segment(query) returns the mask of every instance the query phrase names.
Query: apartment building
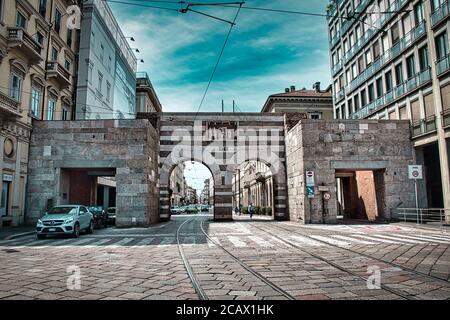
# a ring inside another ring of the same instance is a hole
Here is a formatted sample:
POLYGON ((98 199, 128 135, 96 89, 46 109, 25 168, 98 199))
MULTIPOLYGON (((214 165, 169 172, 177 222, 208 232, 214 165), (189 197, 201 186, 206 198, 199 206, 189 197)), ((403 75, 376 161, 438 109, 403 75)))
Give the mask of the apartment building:
POLYGON ((151 82, 150 78, 146 72, 136 72, 136 111, 137 113, 141 112, 146 113, 151 112, 155 112, 159 113, 162 112, 162 106, 159 100, 155 90, 151 82))
POLYGON ((285 89, 285 92, 270 95, 267 99, 261 111, 262 112, 300 113, 306 119, 333 119, 333 110, 332 89, 331 85, 324 90, 321 89, 320 82, 315 82, 311 89, 313 90, 304 88, 298 90, 293 85, 285 89))
POLYGON ((76 53, 78 49, 77 30, 69 29, 66 22, 69 16, 67 6, 79 4, 77 0, 0 0, 0 150, 0 173, 1 183, 0 226, 23 224, 25 212, 24 204, 27 176, 28 148, 33 119, 44 120, 67 120, 73 116, 76 64, 76 53))
MULTIPOLYGON (((331 70, 333 82, 334 117, 339 119, 408 119, 411 123, 411 138, 414 144, 416 163, 423 165, 425 178, 419 182, 419 207, 450 209, 449 151, 450 147, 450 60, 448 35, 450 31, 449 2, 442 0, 338 0, 330 2, 327 9, 329 30, 331 70)), ((393 148, 400 148, 403 146, 385 146, 393 148)))
POLYGON ((184 204, 185 200, 185 184, 186 186, 184 175, 185 164, 180 162, 173 170, 171 174, 170 181, 170 191, 171 189, 170 199, 171 207, 176 207, 184 204))
POLYGON ((87 0, 83 2, 81 28, 79 58, 78 81, 76 105, 76 119, 123 119, 136 118, 136 80, 137 60, 107 2, 102 0, 87 0))

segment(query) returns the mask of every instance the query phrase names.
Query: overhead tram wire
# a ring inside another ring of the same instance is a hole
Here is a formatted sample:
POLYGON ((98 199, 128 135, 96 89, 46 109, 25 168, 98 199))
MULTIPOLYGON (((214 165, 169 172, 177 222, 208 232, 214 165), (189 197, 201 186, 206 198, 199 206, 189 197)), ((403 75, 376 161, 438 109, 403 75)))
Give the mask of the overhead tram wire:
POLYGON ((202 97, 202 98, 195 115, 194 120, 196 119, 204 102, 217 69, 219 65, 225 49, 232 31, 241 10, 242 6, 245 2, 242 2, 239 7, 231 24, 219 55, 218 58, 211 75, 207 86, 202 97))
POLYGON ((179 13, 180 12, 178 9, 166 7, 156 6, 147 4, 137 3, 127 2, 123 1, 111 0, 101 0, 103 1, 111 3, 122 4, 126 5, 142 7, 149 8, 165 10, 179 13))

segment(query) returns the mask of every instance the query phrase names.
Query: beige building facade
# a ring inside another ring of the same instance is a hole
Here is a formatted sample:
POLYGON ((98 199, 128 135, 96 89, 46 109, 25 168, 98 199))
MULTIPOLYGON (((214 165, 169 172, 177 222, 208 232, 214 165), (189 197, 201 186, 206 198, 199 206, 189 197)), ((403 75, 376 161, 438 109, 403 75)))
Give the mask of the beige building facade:
POLYGON ((343 0, 331 2, 328 9, 330 17, 328 21, 329 27, 330 53, 334 91, 334 114, 337 119, 354 119, 409 120, 411 125, 411 137, 415 150, 415 163, 424 166, 424 179, 419 182, 419 208, 450 208, 449 150, 450 146, 450 57, 448 32, 450 31, 449 2, 441 0, 343 0), (352 16, 352 19, 339 19, 340 16, 352 16))
POLYGON ((261 161, 249 161, 242 164, 236 171, 233 176, 233 208, 247 207, 251 204, 255 207, 273 208, 273 182, 272 173, 269 167, 261 161))
POLYGON ((77 31, 69 29, 66 22, 69 16, 66 9, 70 6, 78 3, 74 0, 0 0, 0 75, 0 145, 1 151, 0 160, 0 175, 2 188, 0 210, 0 226, 23 224, 25 212, 25 193, 27 182, 27 162, 30 133, 33 119, 46 120, 71 120, 73 112, 73 96, 75 85, 77 41, 77 31))
POLYGON ((280 113, 301 113, 304 119, 323 119, 328 120, 333 119, 333 103, 331 86, 328 86, 324 91, 320 87, 320 83, 318 82, 313 85, 313 89, 311 90, 304 88, 298 91, 294 85, 285 89, 285 92, 276 94, 269 96, 264 105, 261 112, 280 113))

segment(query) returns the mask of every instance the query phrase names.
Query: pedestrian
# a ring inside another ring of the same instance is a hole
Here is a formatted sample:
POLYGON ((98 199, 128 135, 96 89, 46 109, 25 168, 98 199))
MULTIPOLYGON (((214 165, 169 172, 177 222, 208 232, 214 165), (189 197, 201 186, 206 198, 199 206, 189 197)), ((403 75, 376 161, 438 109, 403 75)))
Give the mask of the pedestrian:
POLYGON ((253 213, 253 206, 254 205, 250 204, 248 209, 250 216, 251 220, 252 219, 253 213))

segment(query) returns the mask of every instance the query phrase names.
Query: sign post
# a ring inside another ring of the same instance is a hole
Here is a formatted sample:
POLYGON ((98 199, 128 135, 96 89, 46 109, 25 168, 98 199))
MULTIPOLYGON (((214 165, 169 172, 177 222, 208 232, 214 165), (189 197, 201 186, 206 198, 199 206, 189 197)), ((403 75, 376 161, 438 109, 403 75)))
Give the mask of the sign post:
POLYGON ((315 189, 314 172, 315 171, 306 171, 306 189, 308 198, 314 198, 315 189))
POLYGON ((419 180, 423 179, 423 174, 422 165, 409 165, 408 167, 408 171, 409 179, 410 179, 414 180, 415 188, 415 201, 417 213, 417 222, 419 222, 419 216, 418 212, 419 208, 418 199, 418 185, 417 180, 419 180))

